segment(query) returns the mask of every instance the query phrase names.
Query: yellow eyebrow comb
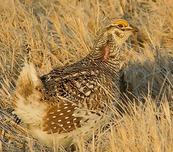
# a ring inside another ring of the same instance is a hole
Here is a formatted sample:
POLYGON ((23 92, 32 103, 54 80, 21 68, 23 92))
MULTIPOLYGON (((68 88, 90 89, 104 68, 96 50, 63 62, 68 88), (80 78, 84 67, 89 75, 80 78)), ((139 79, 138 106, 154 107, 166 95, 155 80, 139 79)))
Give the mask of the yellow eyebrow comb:
POLYGON ((119 20, 114 23, 116 24, 123 24, 126 28, 128 25, 128 23, 124 20, 119 20))

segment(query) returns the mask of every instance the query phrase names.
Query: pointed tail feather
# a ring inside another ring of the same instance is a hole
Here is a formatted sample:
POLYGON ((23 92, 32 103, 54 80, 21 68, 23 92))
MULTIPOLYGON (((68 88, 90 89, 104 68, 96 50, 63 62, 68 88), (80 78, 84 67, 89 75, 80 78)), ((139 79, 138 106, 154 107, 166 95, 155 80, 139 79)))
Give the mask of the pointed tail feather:
POLYGON ((24 122, 29 124, 33 124, 34 123, 36 125, 40 124, 42 118, 44 114, 44 110, 46 109, 46 104, 42 99, 44 95, 44 87, 41 80, 38 75, 33 64, 31 63, 27 63, 27 61, 25 61, 25 64, 23 68, 17 81, 16 87, 13 98, 12 99, 14 106, 15 110, 14 113, 17 114, 20 119, 24 122))
POLYGON ((42 81, 40 79, 37 73, 33 64, 31 63, 27 63, 27 61, 25 61, 25 64, 23 68, 17 81, 15 93, 19 94, 24 98, 26 98, 36 91, 37 93, 38 91, 39 90, 43 88, 43 86, 42 81))

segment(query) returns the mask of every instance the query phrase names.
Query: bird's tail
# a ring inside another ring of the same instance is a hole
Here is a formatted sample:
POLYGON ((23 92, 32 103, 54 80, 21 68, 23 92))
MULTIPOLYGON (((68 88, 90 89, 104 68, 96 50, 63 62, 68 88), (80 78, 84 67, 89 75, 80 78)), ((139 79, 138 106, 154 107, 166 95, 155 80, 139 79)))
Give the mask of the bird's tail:
POLYGON ((14 103, 18 102, 18 100, 22 100, 22 101, 27 103, 24 104, 28 104, 27 102, 39 100, 41 100, 40 99, 42 95, 43 94, 41 90, 43 90, 44 87, 42 82, 35 69, 34 65, 26 60, 25 59, 25 63, 23 68, 17 81, 15 90, 14 95, 14 103))
POLYGON ((34 65, 30 62, 25 61, 24 67, 23 68, 17 81, 16 86, 12 100, 12 102, 14 106, 14 114, 15 114, 21 119, 24 124, 28 124, 28 126, 38 126, 41 124, 42 120, 42 118, 44 115, 46 107, 46 103, 42 100, 44 96, 44 88, 43 84, 36 71, 34 65))

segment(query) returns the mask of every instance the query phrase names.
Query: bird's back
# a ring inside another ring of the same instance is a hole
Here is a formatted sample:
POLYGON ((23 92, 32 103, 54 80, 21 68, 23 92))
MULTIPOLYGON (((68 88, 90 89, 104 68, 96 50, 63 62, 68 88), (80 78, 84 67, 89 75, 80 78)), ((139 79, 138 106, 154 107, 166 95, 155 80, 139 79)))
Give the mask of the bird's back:
MULTIPOLYGON (((79 104, 85 102, 85 108, 90 108, 92 101, 90 104, 90 99, 95 100, 95 102, 102 103, 101 100, 105 101, 101 98, 111 98, 109 94, 113 97, 115 97, 113 92, 117 92, 117 85, 115 79, 115 75, 111 75, 111 73, 100 67, 93 64, 94 65, 87 65, 83 66, 78 64, 74 64, 70 66, 66 66, 52 70, 49 74, 45 75, 40 78, 43 83, 46 90, 45 91, 47 95, 44 97, 55 97, 55 101, 53 102, 58 102, 56 98, 65 98, 75 103, 75 104, 79 104), (98 96, 99 97, 94 97, 94 96, 98 96)), ((92 107, 92 109, 96 108, 97 107, 92 107)))

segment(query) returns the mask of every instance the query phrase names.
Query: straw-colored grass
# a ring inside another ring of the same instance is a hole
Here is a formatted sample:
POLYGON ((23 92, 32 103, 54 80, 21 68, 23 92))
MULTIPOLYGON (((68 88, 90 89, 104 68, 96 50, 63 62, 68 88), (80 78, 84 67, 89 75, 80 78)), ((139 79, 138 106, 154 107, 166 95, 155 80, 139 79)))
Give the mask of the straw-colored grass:
POLYGON ((173 146, 172 98, 173 70, 173 0, 76 0, 0 0, 0 97, 0 151, 19 151, 29 151, 33 152, 46 151, 53 151, 53 149, 48 148, 38 141, 30 136, 22 125, 18 125, 14 123, 12 117, 9 113, 9 109, 13 108, 10 100, 14 90, 16 81, 20 73, 27 50, 31 50, 32 60, 40 76, 47 73, 53 68, 76 62, 86 56, 91 51, 98 30, 118 18, 123 18, 129 21, 138 27, 140 31, 137 36, 137 47, 136 52, 134 48, 135 41, 133 37, 128 40, 121 52, 122 66, 126 81, 132 89, 132 93, 136 104, 129 106, 131 110, 126 114, 118 119, 115 116, 106 128, 96 133, 93 132, 93 138, 88 142, 84 141, 80 136, 76 141, 80 152, 149 152, 173 152, 173 146))

